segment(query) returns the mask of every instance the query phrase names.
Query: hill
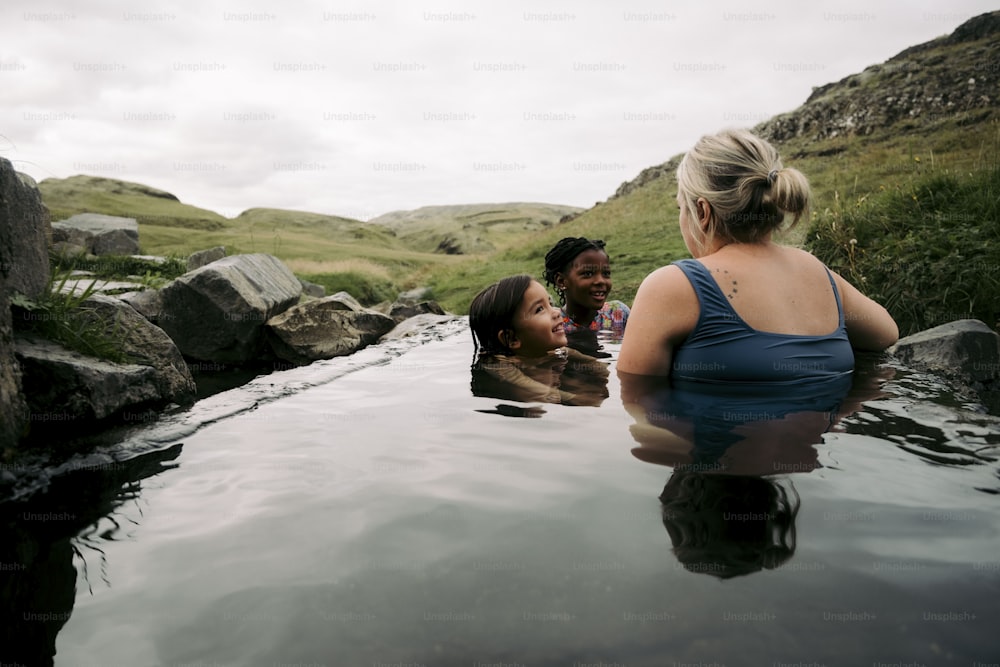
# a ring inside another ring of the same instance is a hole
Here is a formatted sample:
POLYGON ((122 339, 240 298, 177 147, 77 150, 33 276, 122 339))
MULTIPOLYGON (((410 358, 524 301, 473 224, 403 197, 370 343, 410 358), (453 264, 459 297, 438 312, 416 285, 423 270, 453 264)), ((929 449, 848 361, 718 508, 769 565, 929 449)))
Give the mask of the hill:
MULTIPOLYGON (((817 88, 800 107, 751 128, 777 145, 786 166, 796 167, 809 177, 813 191, 813 222, 851 203, 901 186, 931 170, 964 174, 983 167, 995 154, 998 131, 997 91, 1000 73, 1000 11, 967 20, 951 34, 905 50, 883 63, 871 66, 861 72, 817 88)), ((681 154, 643 170, 636 178, 621 185, 607 200, 533 237, 520 248, 497 252, 486 265, 465 264, 438 270, 427 277, 440 301, 455 310, 464 310, 477 289, 506 274, 525 271, 540 276, 542 256, 562 236, 585 236, 607 240, 615 281, 615 297, 630 302, 642 278, 652 270, 688 254, 677 227, 675 171, 681 154)), ((785 233, 783 242, 806 246, 811 224, 806 222, 785 233)))
POLYGON ((582 212, 581 208, 540 203, 506 203, 502 204, 477 204, 423 207, 417 210, 392 212, 375 218, 369 222, 389 228, 400 238, 413 243, 412 247, 429 252, 443 252, 449 254, 471 254, 488 252, 510 245, 511 239, 552 227, 565 217, 582 212))
POLYGON ((347 290, 366 303, 395 297, 397 292, 423 284, 418 276, 461 262, 459 254, 493 252, 537 231, 551 227, 568 214, 578 213, 583 209, 540 203, 517 203, 440 206, 390 213, 368 223, 340 216, 284 209, 251 208, 230 219, 215 212, 182 203, 174 194, 146 185, 96 176, 78 175, 63 179, 49 178, 38 183, 43 199, 56 221, 77 213, 90 212, 135 218, 139 224, 142 249, 145 253, 181 257, 201 249, 222 245, 230 252, 267 252, 282 258, 299 276, 322 284, 330 291, 347 290))

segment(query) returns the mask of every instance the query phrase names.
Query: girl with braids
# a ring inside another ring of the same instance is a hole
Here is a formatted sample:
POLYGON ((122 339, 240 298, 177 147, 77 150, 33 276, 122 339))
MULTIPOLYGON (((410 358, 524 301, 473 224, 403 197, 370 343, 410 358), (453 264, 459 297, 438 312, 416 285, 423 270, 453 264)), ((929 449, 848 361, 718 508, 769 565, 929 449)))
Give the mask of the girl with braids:
POLYGON ((562 239, 546 254, 544 277, 549 285, 555 288, 561 300, 563 322, 567 334, 583 329, 593 331, 611 331, 619 340, 624 332, 629 313, 629 307, 621 301, 608 301, 607 297, 612 287, 610 264, 604 241, 568 237, 562 239))
POLYGON ((618 370, 626 374, 660 376, 704 382, 801 382, 850 374, 854 366, 853 349, 880 351, 897 341, 898 327, 888 312, 804 250, 776 245, 771 235, 781 227, 785 213, 793 215, 792 225, 806 213, 810 192, 806 177, 795 169, 784 168, 773 145, 745 130, 730 130, 701 138, 682 160, 677 173, 680 230, 693 259, 680 260, 649 274, 638 289, 618 361, 618 370))

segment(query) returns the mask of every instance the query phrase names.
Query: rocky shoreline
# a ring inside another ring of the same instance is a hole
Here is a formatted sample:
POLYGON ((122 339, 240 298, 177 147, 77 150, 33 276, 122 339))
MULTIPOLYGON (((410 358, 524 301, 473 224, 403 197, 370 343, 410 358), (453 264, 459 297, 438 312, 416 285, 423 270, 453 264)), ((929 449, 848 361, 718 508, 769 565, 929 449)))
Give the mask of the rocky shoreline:
MULTIPOLYGON (((142 420, 157 412, 192 405, 201 394, 194 380, 226 374, 239 378, 352 354, 378 341, 408 318, 423 314, 447 316, 435 302, 404 295, 394 303, 368 309, 344 291, 327 297, 320 286, 300 280, 279 258, 266 254, 226 255, 223 247, 207 250, 188 257, 188 271, 159 289, 151 289, 140 280, 107 282, 81 272, 55 286, 51 278, 50 255, 62 258, 105 256, 124 265, 139 253, 138 225, 133 219, 83 213, 53 224, 34 181, 16 172, 10 162, 0 158, 0 425, 0 462, 68 438, 142 420), (31 320, 69 316, 32 309, 31 303, 42 302, 53 289, 80 296, 72 325, 96 327, 115 348, 116 361, 79 353, 36 333, 31 320)), ((161 258, 140 256, 144 261, 165 261, 161 258)))

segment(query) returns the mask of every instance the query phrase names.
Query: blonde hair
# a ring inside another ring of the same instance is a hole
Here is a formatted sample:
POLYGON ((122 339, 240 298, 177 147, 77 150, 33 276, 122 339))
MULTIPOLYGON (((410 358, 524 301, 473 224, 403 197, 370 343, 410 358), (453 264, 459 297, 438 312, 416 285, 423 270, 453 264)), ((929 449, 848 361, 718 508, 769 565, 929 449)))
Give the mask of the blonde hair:
POLYGON ((784 168, 776 149, 768 142, 746 130, 729 129, 714 135, 703 136, 684 157, 677 170, 678 193, 682 206, 686 207, 690 219, 697 220, 697 200, 703 197, 711 206, 711 215, 704 243, 717 235, 729 241, 749 243, 758 241, 782 226, 786 212, 794 216, 789 228, 795 225, 809 208, 810 188, 807 178, 795 168, 784 168))

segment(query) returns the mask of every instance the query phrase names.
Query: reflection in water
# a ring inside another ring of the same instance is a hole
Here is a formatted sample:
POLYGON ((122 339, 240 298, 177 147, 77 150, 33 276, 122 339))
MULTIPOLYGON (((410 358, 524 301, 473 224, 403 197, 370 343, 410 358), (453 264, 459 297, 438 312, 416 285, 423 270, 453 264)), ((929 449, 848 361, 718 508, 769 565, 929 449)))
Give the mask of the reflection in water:
POLYGON ((815 446, 840 420, 858 410, 863 401, 881 397, 881 385, 894 371, 871 362, 861 365, 853 375, 813 383, 738 385, 687 383, 620 373, 623 405, 636 421, 629 429, 638 446, 631 451, 639 460, 671 467, 675 470, 660 496, 664 524, 670 536, 677 559, 690 571, 726 578, 777 567, 791 559, 795 549, 795 522, 800 500, 789 479, 767 479, 769 475, 809 472, 821 466, 815 446))
MULTIPOLYGON (((471 388, 473 395, 527 403, 533 402, 598 407, 609 395, 607 386, 609 372, 607 364, 569 347, 563 354, 551 354, 541 359, 530 359, 513 356, 491 355, 481 356, 473 365, 471 371, 471 388)), ((539 417, 545 411, 540 408, 501 404, 491 413, 520 417, 539 417)))
POLYGON ((663 522, 673 544, 673 551, 679 562, 689 571, 725 578, 748 574, 764 569, 774 569, 789 560, 795 552, 795 521, 799 506, 799 497, 790 483, 788 491, 778 482, 762 477, 743 475, 736 476, 677 471, 669 479, 661 495, 663 522))
POLYGON ((86 465, 60 479, 58 491, 35 498, 29 503, 9 503, 0 506, 0 598, 3 602, 0 618, 0 662, 30 665, 52 665, 55 652, 56 636, 71 616, 77 591, 77 571, 73 560, 79 561, 89 588, 88 554, 104 557, 99 542, 110 538, 121 529, 115 518, 115 510, 128 501, 137 497, 140 489, 139 481, 164 471, 164 462, 175 460, 180 455, 182 444, 122 462, 86 465), (103 527, 99 535, 92 535, 97 524, 103 527))

